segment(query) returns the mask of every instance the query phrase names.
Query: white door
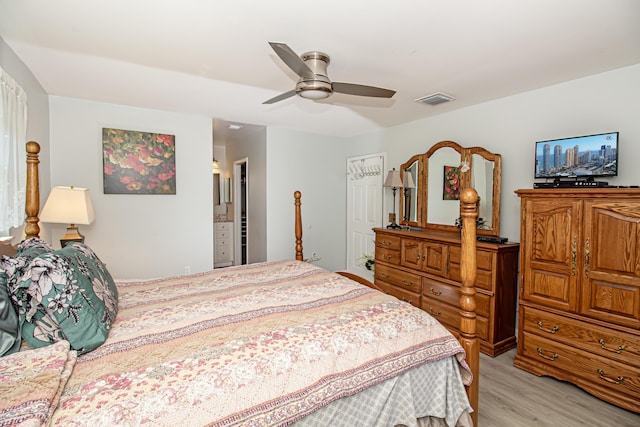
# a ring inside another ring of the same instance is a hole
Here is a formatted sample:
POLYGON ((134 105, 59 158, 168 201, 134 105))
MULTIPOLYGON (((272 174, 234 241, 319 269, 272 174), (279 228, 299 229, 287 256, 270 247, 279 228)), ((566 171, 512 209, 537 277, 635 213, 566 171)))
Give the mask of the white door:
POLYGON ((381 227, 383 223, 383 201, 384 165, 387 154, 372 154, 363 156, 347 158, 347 271, 352 272, 373 282, 373 271, 368 270, 365 265, 368 257, 373 258, 375 246, 375 235, 371 229, 375 227, 381 227))

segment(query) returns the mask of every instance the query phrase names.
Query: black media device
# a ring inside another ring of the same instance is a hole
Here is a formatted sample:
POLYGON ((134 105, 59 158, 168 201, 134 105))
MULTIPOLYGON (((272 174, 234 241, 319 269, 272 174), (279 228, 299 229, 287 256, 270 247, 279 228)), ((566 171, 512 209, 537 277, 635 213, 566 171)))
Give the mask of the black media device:
POLYGON ((489 236, 477 236, 476 239, 481 242, 500 243, 500 244, 505 243, 509 240, 505 237, 489 236))
POLYGON ((618 148, 619 132, 606 133, 540 141, 535 142, 535 179, 546 179, 546 182, 534 182, 534 188, 566 188, 575 187, 580 188, 603 187, 609 186, 606 181, 598 181, 594 178, 618 176, 618 162, 619 152, 618 148))

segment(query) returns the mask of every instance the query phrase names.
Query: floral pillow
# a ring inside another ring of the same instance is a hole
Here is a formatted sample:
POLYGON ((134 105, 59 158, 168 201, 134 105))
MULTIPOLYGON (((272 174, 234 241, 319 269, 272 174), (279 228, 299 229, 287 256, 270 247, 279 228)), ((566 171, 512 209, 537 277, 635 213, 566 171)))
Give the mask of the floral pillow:
POLYGON ((33 259, 23 273, 13 295, 18 311, 22 337, 34 347, 42 347, 61 340, 69 341, 71 348, 81 353, 89 352, 101 345, 106 339, 117 312, 118 304, 118 293, 113 279, 101 261, 89 247, 81 243, 72 243, 59 250, 42 254, 33 259))

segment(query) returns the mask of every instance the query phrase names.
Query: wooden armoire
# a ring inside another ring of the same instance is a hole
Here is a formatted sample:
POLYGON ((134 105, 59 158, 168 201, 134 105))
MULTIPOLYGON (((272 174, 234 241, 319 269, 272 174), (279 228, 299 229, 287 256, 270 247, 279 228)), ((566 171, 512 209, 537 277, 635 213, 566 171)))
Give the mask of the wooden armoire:
POLYGON ((547 375, 576 384, 588 392, 615 405, 640 413, 640 189, 614 188, 555 188, 516 190, 521 200, 520 292, 519 297, 518 348, 514 365, 537 375, 547 375))

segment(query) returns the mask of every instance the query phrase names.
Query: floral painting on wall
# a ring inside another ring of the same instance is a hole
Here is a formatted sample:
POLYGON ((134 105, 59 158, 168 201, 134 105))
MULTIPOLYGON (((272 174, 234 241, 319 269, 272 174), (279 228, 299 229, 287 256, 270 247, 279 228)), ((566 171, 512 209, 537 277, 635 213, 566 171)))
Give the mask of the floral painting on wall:
POLYGON ((459 200, 460 196, 460 171, 458 167, 450 166, 444 166, 444 171, 443 200, 459 200))
POLYGON ((107 128, 103 128, 102 132, 103 142, 103 160, 104 194, 176 194, 175 139, 174 135, 107 128))

